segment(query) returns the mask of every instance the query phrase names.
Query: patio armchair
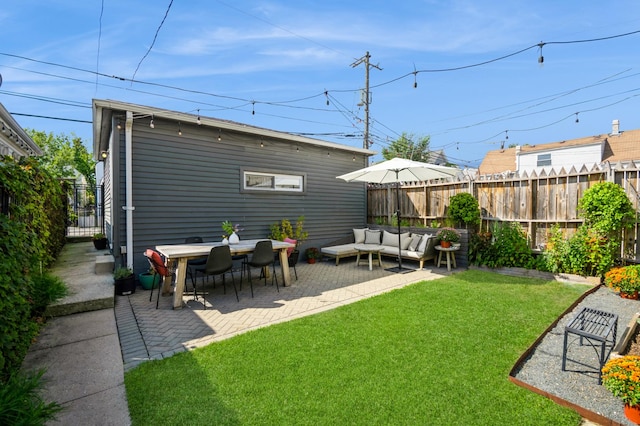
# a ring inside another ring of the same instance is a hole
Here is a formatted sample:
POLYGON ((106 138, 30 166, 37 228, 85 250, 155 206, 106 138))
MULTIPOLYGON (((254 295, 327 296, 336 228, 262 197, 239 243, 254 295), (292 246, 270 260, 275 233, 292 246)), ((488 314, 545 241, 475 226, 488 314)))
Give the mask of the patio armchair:
MULTIPOLYGON (((170 269, 166 267, 163 260, 161 255, 156 251, 152 249, 147 249, 144 253, 144 255, 147 259, 151 267, 159 276, 163 278, 162 280, 159 280, 157 297, 156 304, 156 309, 158 309, 159 301, 163 279, 166 277, 170 277, 174 274, 170 269)), ((153 290, 155 286, 155 280, 151 287, 151 291, 149 301, 151 301, 153 294, 153 290)))

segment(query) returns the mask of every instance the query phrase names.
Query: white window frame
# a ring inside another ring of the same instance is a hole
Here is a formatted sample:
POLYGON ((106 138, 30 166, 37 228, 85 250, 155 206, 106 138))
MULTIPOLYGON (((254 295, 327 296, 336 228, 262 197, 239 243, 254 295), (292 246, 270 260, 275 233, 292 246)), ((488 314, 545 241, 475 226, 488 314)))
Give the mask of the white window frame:
POLYGON ((303 174, 292 174, 272 172, 260 172, 244 170, 242 172, 242 191, 251 192, 283 192, 304 193, 305 191, 306 176, 303 174), (247 186, 247 180, 249 176, 263 177, 270 178, 271 182, 269 186, 247 186), (296 182, 292 183, 287 184, 287 182, 296 182))
POLYGON ((552 166, 551 153, 546 153, 544 154, 538 154, 537 157, 537 167, 552 166))

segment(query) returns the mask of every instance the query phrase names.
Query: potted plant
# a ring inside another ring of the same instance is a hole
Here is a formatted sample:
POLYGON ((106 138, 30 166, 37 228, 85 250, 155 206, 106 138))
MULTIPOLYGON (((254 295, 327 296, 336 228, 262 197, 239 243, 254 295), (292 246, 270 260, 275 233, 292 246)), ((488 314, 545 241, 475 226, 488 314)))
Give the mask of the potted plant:
POLYGON ((621 357, 613 358, 608 361, 602 369, 602 384, 615 396, 621 399, 624 404, 624 412, 628 419, 637 424, 640 424, 640 356, 627 355, 621 357))
POLYGON ((453 228, 448 227, 444 227, 439 230, 436 237, 440 242, 440 246, 444 248, 450 247, 452 243, 458 242, 460 238, 459 233, 453 228))
POLYGON ((279 222, 274 223, 270 225, 270 233, 268 238, 274 240, 283 241, 287 238, 293 239, 300 243, 304 241, 308 238, 308 232, 304 231, 304 216, 302 215, 297 218, 295 225, 292 225, 289 219, 283 219, 279 222))
POLYGON ((632 299, 638 299, 638 293, 640 289, 640 265, 628 265, 630 266, 618 267, 614 267, 605 273, 605 284, 614 291, 618 291, 621 297, 632 299))
POLYGON ((225 239, 228 239, 229 244, 239 244, 239 238, 238 234, 242 229, 239 224, 233 225, 232 222, 227 220, 227 221, 222 222, 222 228, 224 232, 223 237, 223 244, 225 239))
POLYGON ((94 246, 97 250, 102 250, 106 249, 108 241, 104 233, 97 233, 93 235, 92 239, 94 246))
POLYGON ((120 266, 115 269, 113 276, 114 277, 115 293, 118 295, 127 295, 135 293, 135 277, 133 272, 129 267, 120 266))
POLYGON ((154 269, 150 268, 147 272, 142 273, 138 275, 140 283, 144 290, 149 290, 156 287, 155 286, 159 284, 160 280, 154 269))
POLYGON ((305 253, 307 258, 307 263, 312 264, 316 263, 316 259, 318 259, 322 256, 318 248, 314 247, 311 247, 306 249, 305 253))

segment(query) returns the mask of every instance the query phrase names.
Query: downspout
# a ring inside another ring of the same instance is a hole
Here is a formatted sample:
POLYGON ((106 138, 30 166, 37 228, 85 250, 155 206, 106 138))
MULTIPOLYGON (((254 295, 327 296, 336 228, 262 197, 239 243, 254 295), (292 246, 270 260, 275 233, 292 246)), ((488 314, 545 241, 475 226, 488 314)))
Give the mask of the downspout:
POLYGON ((125 135, 125 169, 126 191, 126 205, 122 207, 126 214, 126 249, 127 267, 133 269, 133 210, 136 210, 133 206, 133 197, 132 190, 133 186, 132 177, 132 136, 133 114, 130 110, 126 112, 125 135))

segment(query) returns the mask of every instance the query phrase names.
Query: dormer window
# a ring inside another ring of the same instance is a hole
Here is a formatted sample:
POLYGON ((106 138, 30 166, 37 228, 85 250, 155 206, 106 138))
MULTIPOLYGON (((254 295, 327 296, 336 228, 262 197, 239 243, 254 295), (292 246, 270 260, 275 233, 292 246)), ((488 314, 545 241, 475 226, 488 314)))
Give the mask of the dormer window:
POLYGON ((539 154, 537 157, 537 166, 540 167, 547 166, 551 166, 551 155, 552 154, 549 153, 545 154, 539 154))

